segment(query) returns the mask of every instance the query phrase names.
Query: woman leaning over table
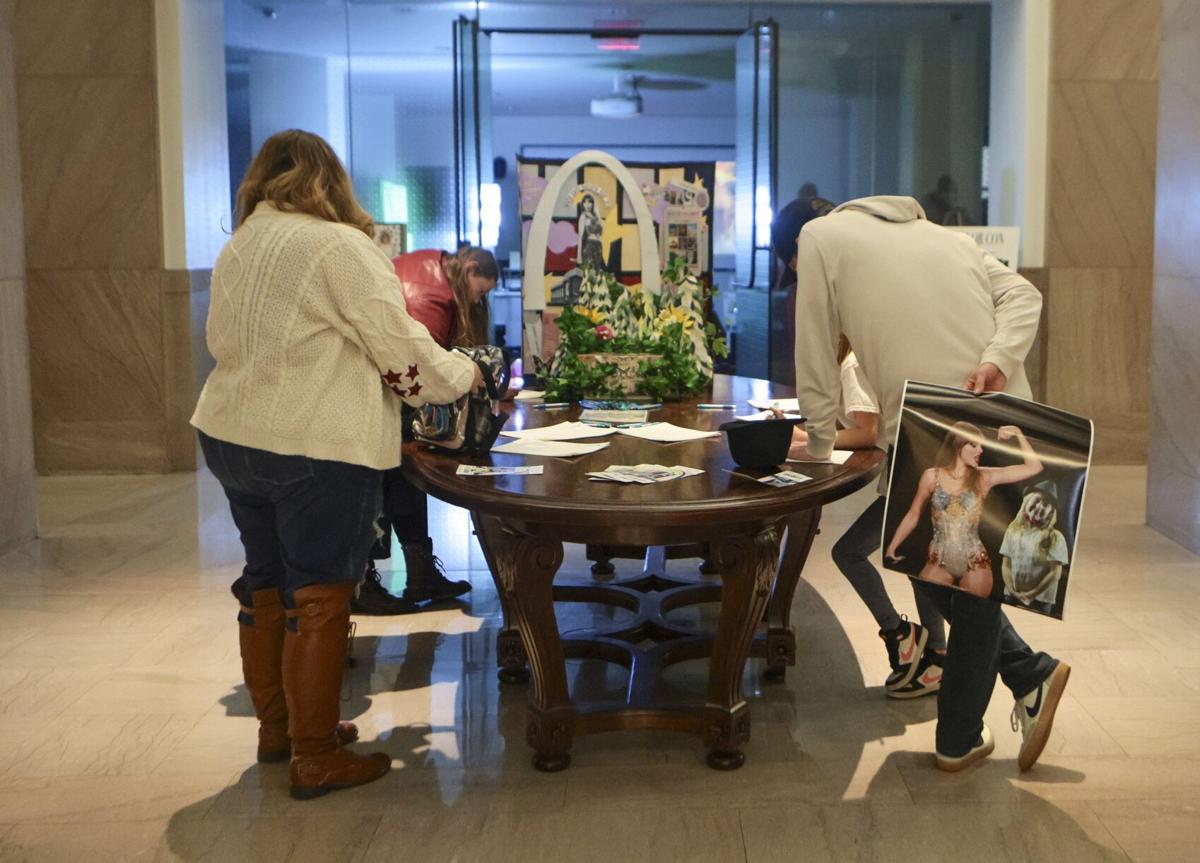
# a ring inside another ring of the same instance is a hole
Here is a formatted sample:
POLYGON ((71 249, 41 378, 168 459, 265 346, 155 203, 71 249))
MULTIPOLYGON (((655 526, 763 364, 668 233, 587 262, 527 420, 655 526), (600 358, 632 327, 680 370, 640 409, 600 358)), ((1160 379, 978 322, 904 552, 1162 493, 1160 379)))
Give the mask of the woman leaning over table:
POLYGON ((245 550, 246 564, 233 592, 242 605, 238 620, 245 681, 260 721, 258 759, 264 762, 290 760, 291 794, 300 800, 374 780, 388 771, 391 758, 382 752, 360 757, 343 746, 358 737, 353 724, 337 722, 351 598, 363 573, 381 503, 381 473, 400 464, 400 403, 450 402, 480 383, 480 371, 467 357, 444 350, 406 313, 390 260, 371 242, 372 221, 355 200, 348 175, 330 145, 312 133, 289 129, 268 139, 254 158, 237 193, 235 228, 213 271, 207 342, 215 361, 192 419, 209 467, 224 489, 245 550))

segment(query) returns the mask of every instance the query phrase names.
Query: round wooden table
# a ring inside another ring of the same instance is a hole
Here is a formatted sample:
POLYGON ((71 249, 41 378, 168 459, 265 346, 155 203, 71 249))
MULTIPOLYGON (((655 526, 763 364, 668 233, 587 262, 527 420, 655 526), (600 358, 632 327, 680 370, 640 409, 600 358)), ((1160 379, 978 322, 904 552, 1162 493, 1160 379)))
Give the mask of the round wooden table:
MULTIPOLYGON (((745 760, 739 747, 749 738, 750 714, 740 686, 747 656, 759 654, 776 673, 795 662, 795 639, 788 619, 794 591, 818 525, 821 506, 865 486, 879 471, 885 456, 878 450, 857 452, 845 465, 813 464, 789 465, 814 479, 792 487, 773 488, 732 473, 767 474, 739 469, 730 458, 724 435, 686 443, 660 444, 614 433, 600 452, 569 459, 493 454, 466 463, 503 465, 544 464, 543 475, 458 476, 455 472, 462 460, 412 443, 404 445, 403 466, 408 478, 424 492, 470 511, 499 595, 505 621, 497 642, 502 681, 514 682, 533 677, 527 733, 535 768, 550 771, 566 768, 574 735, 633 728, 673 729, 703 735, 710 766, 734 769, 745 760), (668 579, 656 574, 610 583, 554 584, 565 542, 647 547, 707 544, 721 583, 668 579), (623 665, 631 671, 626 700, 623 704, 573 702, 568 694, 566 658, 597 658, 623 665), (705 700, 691 707, 656 703, 653 686, 663 666, 708 655, 711 661, 705 700), (635 612, 635 623, 603 632, 559 634, 554 601, 608 602, 635 612), (614 464, 684 465, 704 470, 700 475, 646 485, 590 481, 586 474, 614 464), (720 600, 716 632, 701 634, 674 626, 663 617, 681 606, 720 600), (765 618, 765 632, 755 638, 765 618)), ((698 429, 714 429, 737 413, 748 413, 746 398, 790 398, 790 392, 761 380, 716 376, 710 402, 738 404, 736 410, 698 410, 695 401, 672 403, 650 413, 650 419, 698 429)), ((506 428, 530 428, 578 418, 580 408, 541 410, 517 401, 506 428)))

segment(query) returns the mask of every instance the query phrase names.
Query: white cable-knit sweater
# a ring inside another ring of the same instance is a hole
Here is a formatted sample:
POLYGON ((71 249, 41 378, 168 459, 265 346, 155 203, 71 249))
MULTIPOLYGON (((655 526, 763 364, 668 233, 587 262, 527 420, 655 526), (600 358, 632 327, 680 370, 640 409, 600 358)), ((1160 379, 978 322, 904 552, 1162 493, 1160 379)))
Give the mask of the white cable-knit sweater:
POLYGON ((359 229, 302 214, 282 212, 263 202, 236 231, 219 256, 213 272, 211 303, 207 323, 207 343, 217 365, 207 379, 191 423, 212 438, 282 454, 292 454, 386 469, 399 465, 401 449, 401 399, 412 405, 450 402, 470 390, 475 366, 464 354, 444 351, 405 310, 401 288, 389 258, 359 229))

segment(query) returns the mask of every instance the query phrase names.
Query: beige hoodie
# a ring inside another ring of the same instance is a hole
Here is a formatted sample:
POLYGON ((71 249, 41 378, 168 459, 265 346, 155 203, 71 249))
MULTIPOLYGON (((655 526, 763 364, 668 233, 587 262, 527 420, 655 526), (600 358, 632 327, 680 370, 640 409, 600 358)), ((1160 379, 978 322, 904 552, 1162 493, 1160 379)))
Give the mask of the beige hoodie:
POLYGON ((796 324, 796 389, 801 411, 808 417, 809 453, 823 459, 832 451, 839 387, 836 345, 839 333, 846 334, 865 374, 879 394, 882 420, 878 445, 885 448, 895 441, 904 381, 910 379, 958 387, 980 363, 993 362, 1008 376, 1007 392, 1029 398, 1030 388, 1022 365, 1038 329, 1042 296, 1028 281, 979 248, 971 238, 930 223, 917 201, 909 197, 879 196, 850 201, 805 225, 798 238, 796 324))

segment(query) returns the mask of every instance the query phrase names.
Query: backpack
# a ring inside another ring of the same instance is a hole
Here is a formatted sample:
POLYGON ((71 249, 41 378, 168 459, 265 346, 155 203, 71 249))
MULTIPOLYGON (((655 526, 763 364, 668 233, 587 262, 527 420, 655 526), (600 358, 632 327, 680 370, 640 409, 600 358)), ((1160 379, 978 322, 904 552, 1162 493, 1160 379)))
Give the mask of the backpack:
POLYGON ((486 345, 472 348, 454 348, 472 359, 482 370, 483 386, 448 404, 426 404, 418 409, 412 424, 413 438, 422 443, 449 452, 467 456, 481 456, 489 452, 509 414, 500 410, 499 401, 508 388, 509 370, 501 349, 495 346, 486 345))

